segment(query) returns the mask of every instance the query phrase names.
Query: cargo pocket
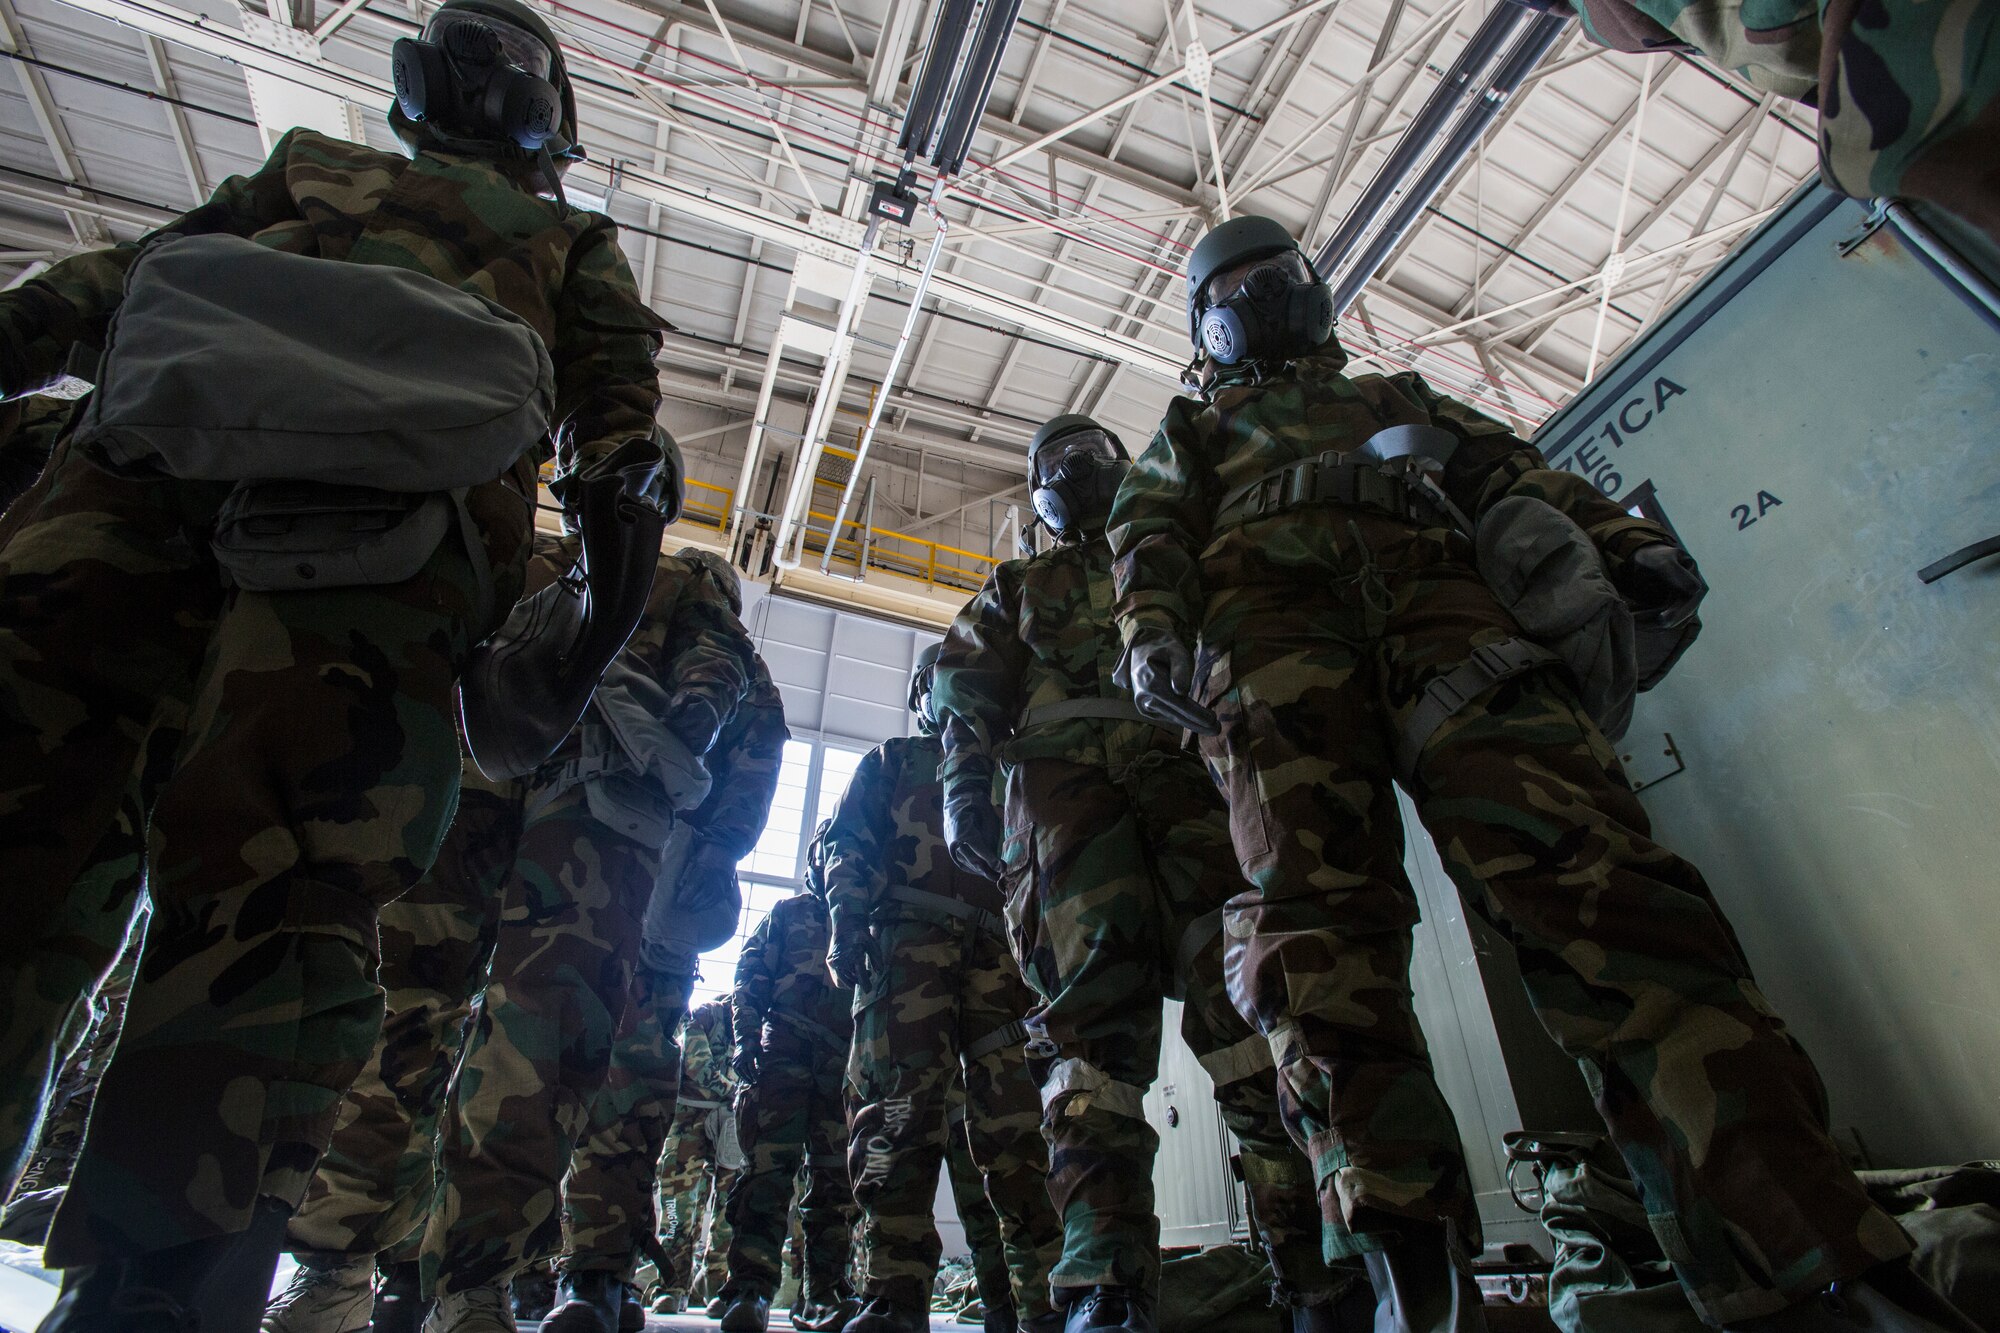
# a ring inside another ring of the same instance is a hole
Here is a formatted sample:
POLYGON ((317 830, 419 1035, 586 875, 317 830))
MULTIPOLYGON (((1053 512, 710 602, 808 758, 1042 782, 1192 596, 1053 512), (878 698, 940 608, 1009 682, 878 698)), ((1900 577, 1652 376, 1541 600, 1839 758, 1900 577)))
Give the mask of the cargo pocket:
POLYGON ((1211 776, 1228 807, 1231 838, 1240 865, 1246 874, 1269 861, 1273 844, 1266 801, 1252 757, 1251 700, 1246 699, 1234 678, 1231 653, 1203 645, 1197 665, 1196 699, 1215 712, 1220 727, 1215 735, 1200 738, 1200 752, 1211 776))

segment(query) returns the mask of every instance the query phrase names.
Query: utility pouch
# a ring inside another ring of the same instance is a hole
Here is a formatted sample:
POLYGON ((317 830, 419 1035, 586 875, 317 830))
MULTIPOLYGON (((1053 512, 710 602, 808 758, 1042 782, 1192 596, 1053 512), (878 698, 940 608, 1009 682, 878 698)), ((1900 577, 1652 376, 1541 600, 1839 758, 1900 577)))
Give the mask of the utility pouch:
POLYGON ((1569 668, 1584 707, 1609 739, 1620 739, 1629 725, 1639 678, 1633 617, 1627 602, 1611 582, 1595 544, 1573 520, 1549 504, 1531 497, 1511 496, 1495 503, 1481 518, 1475 535, 1476 563, 1482 577, 1516 619, 1527 638, 1557 654, 1569 668))
POLYGON ((554 400, 553 364, 537 333, 518 316, 488 299, 411 270, 289 254, 235 235, 167 235, 146 244, 133 262, 75 438, 117 466, 152 461, 181 479, 243 481, 291 479, 419 493, 449 491, 496 479, 545 437, 554 400))
POLYGON ((444 494, 411 494, 360 486, 334 486, 309 481, 240 482, 226 497, 217 516, 211 548, 230 582, 245 591, 276 592, 400 583, 414 577, 432 557, 449 532, 454 506, 444 494))

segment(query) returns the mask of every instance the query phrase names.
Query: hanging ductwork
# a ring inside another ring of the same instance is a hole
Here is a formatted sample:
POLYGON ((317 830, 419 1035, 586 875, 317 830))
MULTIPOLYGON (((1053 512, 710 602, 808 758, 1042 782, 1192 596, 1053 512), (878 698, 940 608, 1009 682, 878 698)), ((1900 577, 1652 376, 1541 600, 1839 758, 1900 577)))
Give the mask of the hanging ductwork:
POLYGON ((1435 195, 1487 131, 1525 79, 1559 39, 1573 12, 1563 0, 1504 0, 1492 8, 1334 232, 1315 257, 1315 267, 1334 289, 1336 314, 1345 310, 1371 279, 1435 195))

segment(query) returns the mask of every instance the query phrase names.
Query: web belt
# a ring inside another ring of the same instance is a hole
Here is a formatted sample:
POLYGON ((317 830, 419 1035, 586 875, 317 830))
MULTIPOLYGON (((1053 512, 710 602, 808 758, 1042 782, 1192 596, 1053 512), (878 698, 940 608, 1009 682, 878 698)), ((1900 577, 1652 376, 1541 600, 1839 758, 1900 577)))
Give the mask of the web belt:
POLYGON ((1475 648, 1465 662, 1430 682, 1398 737, 1396 761, 1398 774, 1407 786, 1413 780, 1425 746, 1445 722, 1492 686, 1546 665, 1562 663, 1558 654, 1519 636, 1475 648))
POLYGON ((723 1101, 682 1097, 676 1101, 677 1108, 686 1109, 711 1110, 720 1109, 725 1105, 723 1101))
POLYGON ((1130 698, 1078 698, 1037 705, 1025 710, 1016 727, 1018 733, 1040 726, 1081 719, 1139 722, 1157 726, 1164 725, 1145 716, 1130 698))
POLYGON ((916 909, 919 916, 940 916, 968 922, 979 930, 1004 935, 1005 925, 1003 918, 997 914, 943 895, 907 886, 892 886, 884 895, 885 900, 916 909))
POLYGON ((1027 1035, 1026 1023, 1017 1019, 990 1032, 965 1048, 962 1054, 963 1062, 970 1064, 1008 1046, 1025 1042, 1027 1035))
POLYGON ((1225 495, 1213 524, 1217 530, 1306 506, 1333 505, 1363 506, 1426 524, 1442 523, 1470 532, 1470 524, 1417 462, 1402 460, 1383 461, 1352 453, 1331 451, 1275 469, 1225 495))

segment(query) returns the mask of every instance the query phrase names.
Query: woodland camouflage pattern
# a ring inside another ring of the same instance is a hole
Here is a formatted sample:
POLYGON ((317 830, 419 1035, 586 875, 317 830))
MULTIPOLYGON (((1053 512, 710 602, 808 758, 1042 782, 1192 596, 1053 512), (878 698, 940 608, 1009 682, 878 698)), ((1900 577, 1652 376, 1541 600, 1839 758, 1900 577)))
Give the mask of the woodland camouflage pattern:
MULTIPOLYGON (((88 978, 64 996, 36 973, 69 931, 69 898, 115 812, 148 734, 164 713, 185 712, 189 737, 176 772, 152 804, 149 849, 155 910, 121 1045, 100 1089, 85 1150, 51 1236, 49 1262, 66 1267, 243 1229, 260 1194, 296 1205, 333 1128, 341 1094, 364 1065, 383 1015, 374 980, 377 908, 409 889, 435 858, 455 803, 458 757, 450 689, 471 647, 491 626, 476 622, 477 581, 460 542, 445 541, 419 576, 400 586, 225 596, 205 536, 229 485, 114 476, 63 444, 0 556, 0 773, 11 796, 0 814, 0 881, 10 885, 10 927, 0 945, 0 992, 19 1022, 50 1036, 88 978)), ((556 364, 558 457, 570 465, 654 432, 660 321, 639 300, 607 218, 541 201, 490 161, 426 152, 414 160, 294 129, 256 173, 232 179, 169 228, 184 234, 233 233, 294 253, 413 269, 499 302, 538 330, 556 364)), ((49 385, 76 344, 101 346, 136 247, 124 246, 66 260, 0 298, 0 399, 49 385)), ((505 478, 474 488, 468 502, 497 582, 496 616, 519 592, 537 459, 528 456, 505 478)))
POLYGON ((726 1208, 733 1235, 728 1252, 726 1293, 776 1293, 782 1270, 781 1254, 793 1208, 794 1178, 805 1171, 797 1206, 805 1241, 804 1279, 810 1292, 831 1293, 847 1271, 854 1206, 843 1153, 846 1131, 840 1086, 853 1026, 845 993, 834 987, 825 966, 829 937, 827 912, 815 893, 805 891, 779 901, 744 944, 731 997, 732 1029, 738 1048, 756 1051, 756 1075, 738 1097, 738 1132, 748 1163, 728 1190, 726 1208))
POLYGON ((998 759, 1005 776, 1007 908, 1015 952, 1044 1004, 1029 1021, 1057 1062, 1043 1086, 1044 1129, 1051 1151, 1050 1193, 1065 1223, 1064 1253, 1053 1278, 1058 1289, 1108 1284, 1157 1289, 1159 1228, 1151 1188, 1158 1141, 1140 1102, 1159 1072, 1163 995, 1183 997, 1182 1034, 1211 1077, 1226 1122, 1238 1136, 1255 1219, 1283 1299, 1301 1304, 1329 1299, 1339 1285, 1320 1257, 1318 1210, 1309 1172, 1288 1139, 1278 1110, 1269 1048, 1232 1007, 1223 984, 1222 939, 1213 914, 1241 886, 1222 805, 1202 764, 1180 751, 1175 734, 1144 721, 1085 719, 1020 726, 1029 708, 1075 699, 1126 699, 1111 678, 1119 654, 1109 545, 1100 536, 999 565, 947 634, 934 699, 944 723, 949 781, 982 783, 998 759))
MULTIPOLYGON (((1257 385, 1243 376, 1221 385, 1210 405, 1178 399, 1121 491, 1111 519, 1122 622, 1201 631, 1201 697, 1218 710, 1223 729, 1202 748, 1229 803, 1235 851, 1249 885, 1226 910, 1229 994, 1271 1042, 1288 1126, 1315 1164, 1332 1253, 1379 1247, 1398 1221, 1441 1222, 1470 1250, 1479 1232, 1455 1125, 1435 1081, 1407 993, 1416 897, 1407 879, 1392 769, 1392 741, 1430 679, 1518 630, 1474 571, 1465 538, 1358 507, 1311 506, 1215 531, 1211 515, 1229 488, 1298 457, 1355 447, 1387 424, 1435 422, 1462 440, 1442 483, 1474 519, 1505 494, 1536 494, 1563 508, 1597 539, 1613 578, 1636 546, 1665 535, 1567 473, 1551 472, 1535 449, 1409 376, 1347 378, 1332 346, 1257 385)), ((1409 793, 1464 899, 1516 943, 1531 999, 1552 1037, 1576 1059, 1643 1195, 1662 1247, 1705 1315, 1717 1324, 1765 1313, 1910 1249, 1896 1224, 1869 1203, 1828 1135, 1820 1080, 1754 983, 1734 936, 1696 869, 1654 842, 1611 748, 1580 708, 1566 676, 1548 668, 1495 685, 1445 724, 1426 747, 1409 793)))
POLYGON ((78 1155, 98 1085, 114 1051, 122 1025, 125 1006, 137 969, 142 920, 136 921, 133 938, 95 990, 86 1011, 90 1020, 64 1062, 50 1090, 47 1110, 26 1167, 15 1189, 15 1196, 66 1186, 78 1155))
POLYGON ((1817 95, 1821 176, 1828 185, 1856 198, 1908 196, 1944 205, 2000 241, 2000 184, 1991 168, 2000 132, 1999 12, 1984 0, 1779 0, 1746 5, 1729 0, 1571 0, 1590 36, 1604 46, 1632 52, 1691 47, 1761 88, 1795 100, 1817 95))
POLYGON ((966 1129, 967 1103, 962 1079, 953 1080, 947 1095, 945 1163, 948 1181, 956 1210, 967 1237, 979 1299, 989 1312, 1013 1306, 1010 1271, 1002 1241, 998 1217, 985 1191, 985 1177, 972 1157, 966 1129))
POLYGON ((713 1277, 712 1289, 719 1290, 727 1271, 724 1261, 731 1234, 723 1207, 709 1204, 724 1197, 738 1172, 720 1166, 711 1129, 715 1114, 730 1105, 736 1092, 729 1059, 732 1045, 730 1007, 726 996, 695 1008, 683 1030, 678 1096, 670 1133, 659 1168, 658 1185, 660 1241, 669 1263, 660 1278, 663 1289, 687 1296, 693 1289, 693 1263, 704 1222, 712 1218, 708 1254, 708 1271, 713 1277))
MULTIPOLYGON (((438 1187, 423 1244, 424 1281, 439 1293, 507 1281, 527 1261, 556 1253, 560 1239, 561 1185, 607 1078, 614 1032, 629 1003, 651 1007, 650 977, 635 966, 641 916, 657 875, 661 848, 640 844, 593 818, 587 800, 587 785, 549 785, 578 752, 580 726, 525 786, 520 841, 507 887, 490 980, 476 1007, 440 1134, 438 1187)), ((654 677, 672 696, 706 695, 718 717, 730 717, 747 683, 753 650, 721 591, 695 565, 662 555, 646 610, 621 659, 654 677)), ((577 549, 575 539, 540 538, 528 583, 531 591, 570 567, 577 549)))
POLYGON ((304 1202, 287 1227, 287 1245, 296 1255, 380 1255, 384 1264, 414 1259, 432 1201, 439 1123, 474 1001, 487 983, 499 926, 499 908, 521 837, 521 784, 488 780, 468 759, 463 766, 459 807, 437 862, 410 892, 381 910, 383 957, 379 980, 386 994, 387 1015, 376 1047, 342 1104, 335 1132, 304 1202))
POLYGON ((929 735, 889 740, 861 760, 827 831, 827 894, 837 918, 859 913, 871 923, 879 966, 853 998, 855 1033, 848 1068, 848 1170, 862 1214, 863 1297, 887 1299, 902 1309, 927 1309, 941 1250, 932 1207, 946 1143, 950 1085, 961 1077, 968 1109, 964 1131, 998 1222, 1017 1311, 1023 1320, 1049 1313, 1050 1296, 1045 1279, 1057 1255, 1061 1227, 1047 1197, 1047 1154, 1038 1136, 1038 1099, 1019 1034, 970 1059, 983 1041, 1019 1022, 1033 1002, 1007 946, 997 887, 956 867, 944 843, 939 740, 929 735), (978 919, 894 900, 897 888, 912 889, 966 905, 978 919))
MULTIPOLYGON (((623 1271, 629 1281, 642 1239, 655 1227, 655 1176, 673 1121, 680 1062, 671 1034, 682 1018, 678 998, 693 979, 656 977, 638 988, 652 998, 630 1003, 613 1047, 609 1073, 593 1114, 591 1131, 577 1149, 565 1191, 565 1267, 580 1271, 595 1268, 623 1271)), ((753 848, 774 797, 787 731, 782 700, 761 657, 752 652, 748 690, 710 752, 711 790, 687 820, 698 839, 716 843, 739 860, 753 848)), ((704 585, 722 595, 705 570, 704 585)), ((728 1066, 727 1043, 719 1058, 728 1066)))
POLYGON ((642 1238, 652 1236, 656 1223, 655 1178, 674 1115, 681 1053, 674 1039, 684 1011, 643 981, 634 990, 619 1021, 606 1079, 594 1103, 587 1134, 576 1146, 564 1191, 564 1243, 558 1267, 566 1272, 611 1271, 630 1283, 639 1263, 642 1238))
MULTIPOLYGON (((0 1007, 0 1173, 0 1189, 13 1180, 18 1157, 27 1153, 36 1138, 33 1126, 44 1105, 56 1107, 57 1090, 49 1086, 50 1061, 62 1052, 74 1050, 91 1018, 89 998, 125 949, 136 950, 142 914, 146 818, 154 795, 169 772, 182 735, 180 725, 163 715, 153 730, 113 817, 63 904, 62 915, 44 937, 42 953, 12 975, 13 988, 0 1007)), ((86 1106, 92 1103, 115 1044, 136 969, 119 998, 117 1023, 104 1029, 108 1046, 91 1071, 86 1106)), ((77 1141, 68 1150, 60 1169, 65 1183, 73 1170, 85 1124, 79 1119, 72 1128, 77 1141)), ((19 1189, 31 1188, 23 1175, 19 1189)))

